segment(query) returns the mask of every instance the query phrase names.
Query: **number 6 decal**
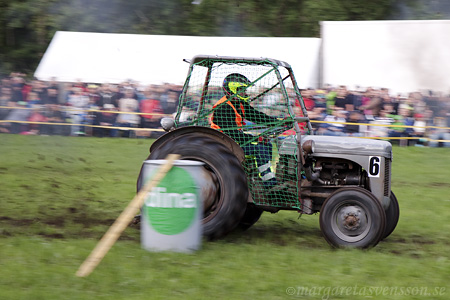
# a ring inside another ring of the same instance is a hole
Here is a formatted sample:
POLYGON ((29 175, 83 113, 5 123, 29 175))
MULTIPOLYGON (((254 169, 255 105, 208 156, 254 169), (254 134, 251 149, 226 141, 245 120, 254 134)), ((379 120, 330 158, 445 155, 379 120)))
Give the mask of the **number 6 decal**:
POLYGON ((381 157, 373 156, 371 158, 370 156, 368 175, 370 177, 379 177, 380 175, 380 167, 381 157))

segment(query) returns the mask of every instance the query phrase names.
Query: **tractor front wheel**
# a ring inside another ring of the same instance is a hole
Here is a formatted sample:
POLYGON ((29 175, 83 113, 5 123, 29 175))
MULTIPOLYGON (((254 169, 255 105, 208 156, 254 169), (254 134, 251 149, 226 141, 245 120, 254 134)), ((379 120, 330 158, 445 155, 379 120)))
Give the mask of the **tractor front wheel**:
POLYGON ((381 239, 385 229, 385 213, 381 204, 374 195, 362 188, 351 187, 353 188, 343 188, 338 190, 328 197, 323 204, 320 214, 320 227, 324 237, 331 246, 338 247, 368 248, 375 246, 381 239))

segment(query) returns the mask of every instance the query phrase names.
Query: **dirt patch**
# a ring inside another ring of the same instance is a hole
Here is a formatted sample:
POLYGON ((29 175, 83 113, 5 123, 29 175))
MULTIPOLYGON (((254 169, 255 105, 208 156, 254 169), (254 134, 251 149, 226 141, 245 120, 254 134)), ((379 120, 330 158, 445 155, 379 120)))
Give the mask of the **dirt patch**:
POLYGON ((384 241, 388 243, 401 244, 412 244, 410 243, 421 245, 431 245, 436 244, 436 241, 432 240, 427 237, 417 235, 413 235, 413 236, 394 238, 389 238, 384 241))
POLYGON ((388 239, 387 242, 396 243, 407 243, 407 240, 403 238, 397 238, 395 239, 388 239))
POLYGON ((56 217, 48 220, 44 220, 43 222, 48 225, 51 225, 57 227, 64 227, 65 223, 65 221, 64 217, 56 217))
MULTIPOLYGON (((39 218, 16 219, 6 216, 0 216, 0 237, 23 236, 29 236, 38 235, 49 239, 88 238, 100 239, 105 233, 110 226, 114 223, 115 219, 99 219, 94 216, 86 216, 68 213, 62 216, 50 216, 39 218)), ((122 233, 120 240, 139 240, 139 226, 126 231, 122 233)))
POLYGON ((420 259, 424 257, 428 251, 430 245, 438 244, 440 240, 433 240, 428 237, 423 236, 419 235, 412 235, 408 236, 391 238, 390 237, 380 243, 386 243, 389 249, 388 252, 397 255, 408 256, 414 259, 420 259))
POLYGON ((25 184, 21 184, 20 187, 27 190, 31 190, 33 188, 30 186, 25 184))
POLYGON ((436 244, 436 242, 427 238, 423 237, 415 237, 411 239, 414 244, 425 245, 431 245, 436 244))
POLYGON ((397 255, 402 255, 403 254, 402 251, 396 250, 391 250, 390 253, 397 255))
POLYGON ((63 239, 66 237, 62 234, 58 233, 47 234, 49 233, 39 233, 39 235, 47 238, 54 239, 63 239))
POLYGON ((441 187, 450 188, 450 183, 444 182, 431 182, 433 183, 428 183, 427 186, 434 187, 441 187))
POLYGON ((69 223, 83 224, 85 228, 86 227, 91 227, 99 225, 104 225, 109 226, 114 223, 115 219, 102 219, 91 217, 84 215, 74 216, 66 215, 61 216, 54 216, 47 218, 43 219, 39 218, 29 219, 15 219, 8 217, 4 216, 0 216, 0 222, 1 222, 13 227, 22 227, 29 226, 33 224, 38 223, 54 226, 60 228, 64 227, 69 223))
POLYGON ((6 219, 3 220, 6 220, 10 225, 15 226, 29 226, 38 220, 36 219, 15 219, 10 218, 6 219))
POLYGON ((12 234, 11 231, 14 232, 15 228, 29 227, 32 224, 37 220, 33 219, 15 219, 5 216, 0 216, 0 229, 0 237, 8 237, 13 236, 13 232, 12 234), (6 229, 9 227, 11 229, 6 229))
POLYGON ((113 219, 101 219, 84 215, 80 215, 82 216, 77 216, 66 218, 74 223, 81 224, 86 228, 95 226, 100 225, 104 225, 109 226, 113 224, 115 220, 113 219))
POLYGON ((293 245, 297 244, 302 246, 306 246, 312 248, 318 248, 323 247, 323 238, 319 228, 315 228, 302 226, 294 221, 290 224, 281 224, 261 225, 257 223, 250 228, 246 230, 237 229, 230 234, 223 238, 225 241, 238 244, 253 244, 262 242, 284 247, 285 246, 293 245))

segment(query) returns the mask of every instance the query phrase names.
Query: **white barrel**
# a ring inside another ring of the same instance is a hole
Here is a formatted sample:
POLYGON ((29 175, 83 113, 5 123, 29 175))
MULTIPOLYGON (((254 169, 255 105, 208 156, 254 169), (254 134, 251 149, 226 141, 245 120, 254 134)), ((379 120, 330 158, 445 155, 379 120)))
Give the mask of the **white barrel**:
MULTIPOLYGON (((191 252, 199 249, 201 245, 202 235, 202 222, 203 212, 202 205, 203 201, 202 197, 204 186, 212 186, 202 162, 185 160, 176 160, 172 168, 160 182, 157 187, 153 188, 146 197, 141 212, 141 244, 143 248, 149 251, 162 251, 191 252)), ((149 180, 160 166, 166 162, 165 160, 146 160, 143 167, 141 185, 142 186, 149 180)))

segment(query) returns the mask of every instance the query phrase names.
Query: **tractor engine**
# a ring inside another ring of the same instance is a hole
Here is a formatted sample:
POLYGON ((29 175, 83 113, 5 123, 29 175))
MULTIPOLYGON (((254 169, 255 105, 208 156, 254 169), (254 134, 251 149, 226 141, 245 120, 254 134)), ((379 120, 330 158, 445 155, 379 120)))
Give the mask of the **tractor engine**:
POLYGON ((334 186, 339 187, 347 185, 365 186, 367 182, 367 174, 362 170, 360 166, 350 161, 336 158, 320 158, 315 161, 314 166, 306 169, 306 177, 310 179, 315 186, 334 186))

